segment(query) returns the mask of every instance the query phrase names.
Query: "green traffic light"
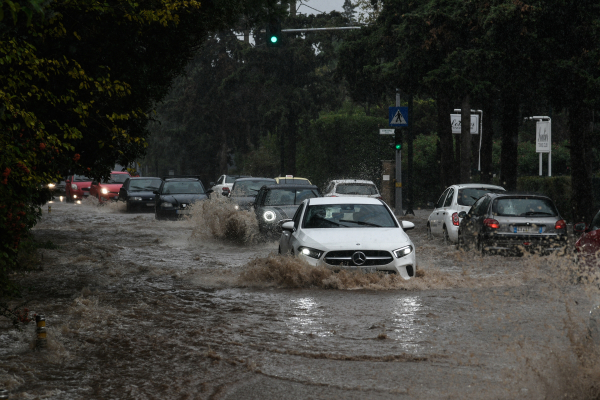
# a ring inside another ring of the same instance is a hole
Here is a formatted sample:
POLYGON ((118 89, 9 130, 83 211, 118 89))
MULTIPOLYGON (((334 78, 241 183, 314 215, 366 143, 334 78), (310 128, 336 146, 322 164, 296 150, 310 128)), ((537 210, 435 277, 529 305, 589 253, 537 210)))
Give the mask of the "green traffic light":
POLYGON ((277 43, 278 39, 278 37, 276 36, 271 36, 270 39, 271 43, 277 43))
POLYGON ((401 150, 402 147, 401 144, 396 144, 395 146, 396 150, 401 150))

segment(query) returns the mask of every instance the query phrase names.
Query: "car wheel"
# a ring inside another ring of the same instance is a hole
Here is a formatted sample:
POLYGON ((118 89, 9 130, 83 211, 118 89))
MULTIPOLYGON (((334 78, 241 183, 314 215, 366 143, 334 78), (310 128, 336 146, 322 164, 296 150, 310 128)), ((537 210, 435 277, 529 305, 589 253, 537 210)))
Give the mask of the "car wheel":
POLYGON ((447 230, 447 229, 444 225, 443 232, 443 237, 444 245, 447 246, 451 243, 450 242, 449 236, 447 230))
POLYGON ((427 240, 432 240, 433 238, 430 225, 428 223, 427 225, 427 240))

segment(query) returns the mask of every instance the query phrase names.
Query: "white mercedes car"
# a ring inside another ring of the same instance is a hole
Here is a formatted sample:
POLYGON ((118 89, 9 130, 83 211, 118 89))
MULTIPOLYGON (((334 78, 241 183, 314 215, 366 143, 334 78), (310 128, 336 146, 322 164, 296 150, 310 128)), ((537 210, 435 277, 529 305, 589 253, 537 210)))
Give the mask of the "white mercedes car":
POLYGON ((414 228, 414 223, 406 221, 399 222, 389 208, 382 200, 363 197, 325 197, 307 199, 301 203, 292 220, 285 220, 281 222, 282 232, 279 244, 279 254, 291 254, 303 258, 310 264, 316 266, 324 266, 337 271, 342 269, 366 272, 383 272, 399 274, 403 279, 409 279, 415 275, 417 264, 414 245, 405 231, 414 228))

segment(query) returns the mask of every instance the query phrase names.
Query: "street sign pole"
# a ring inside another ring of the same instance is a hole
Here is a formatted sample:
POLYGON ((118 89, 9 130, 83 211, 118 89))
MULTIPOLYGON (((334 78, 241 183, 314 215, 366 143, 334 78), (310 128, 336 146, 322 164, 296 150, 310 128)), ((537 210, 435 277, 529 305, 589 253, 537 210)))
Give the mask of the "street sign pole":
MULTIPOLYGON (((396 177, 395 182, 395 213, 403 216, 402 197, 402 179, 401 156, 401 149, 396 149, 395 166, 395 173, 396 177)), ((400 107, 400 92, 398 88, 396 90, 396 107, 400 107)), ((395 135, 400 135, 400 128, 395 128, 395 135)))
POLYGON ((539 154, 539 176, 543 175, 542 169, 543 157, 543 153, 548 153, 548 176, 551 177, 551 142, 551 118, 547 116, 534 116, 530 117, 526 117, 525 120, 536 120, 536 150, 539 154))

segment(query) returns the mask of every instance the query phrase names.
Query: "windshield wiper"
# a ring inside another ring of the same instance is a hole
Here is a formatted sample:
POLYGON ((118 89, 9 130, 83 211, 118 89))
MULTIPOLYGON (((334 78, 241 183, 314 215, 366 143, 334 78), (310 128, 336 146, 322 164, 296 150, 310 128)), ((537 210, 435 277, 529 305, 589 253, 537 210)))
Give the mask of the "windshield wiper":
POLYGON ((345 226, 334 221, 329 220, 325 218, 316 215, 312 217, 311 220, 312 222, 312 219, 317 219, 321 221, 324 221, 337 226, 345 226))
POLYGON ((553 216, 553 214, 552 213, 537 211, 528 211, 528 212, 518 215, 521 216, 538 215, 546 215, 553 216))
POLYGON ((364 225, 376 227, 381 227, 381 225, 371 223, 367 222, 361 221, 345 220, 341 219, 340 222, 350 222, 355 223, 360 225, 364 225))

